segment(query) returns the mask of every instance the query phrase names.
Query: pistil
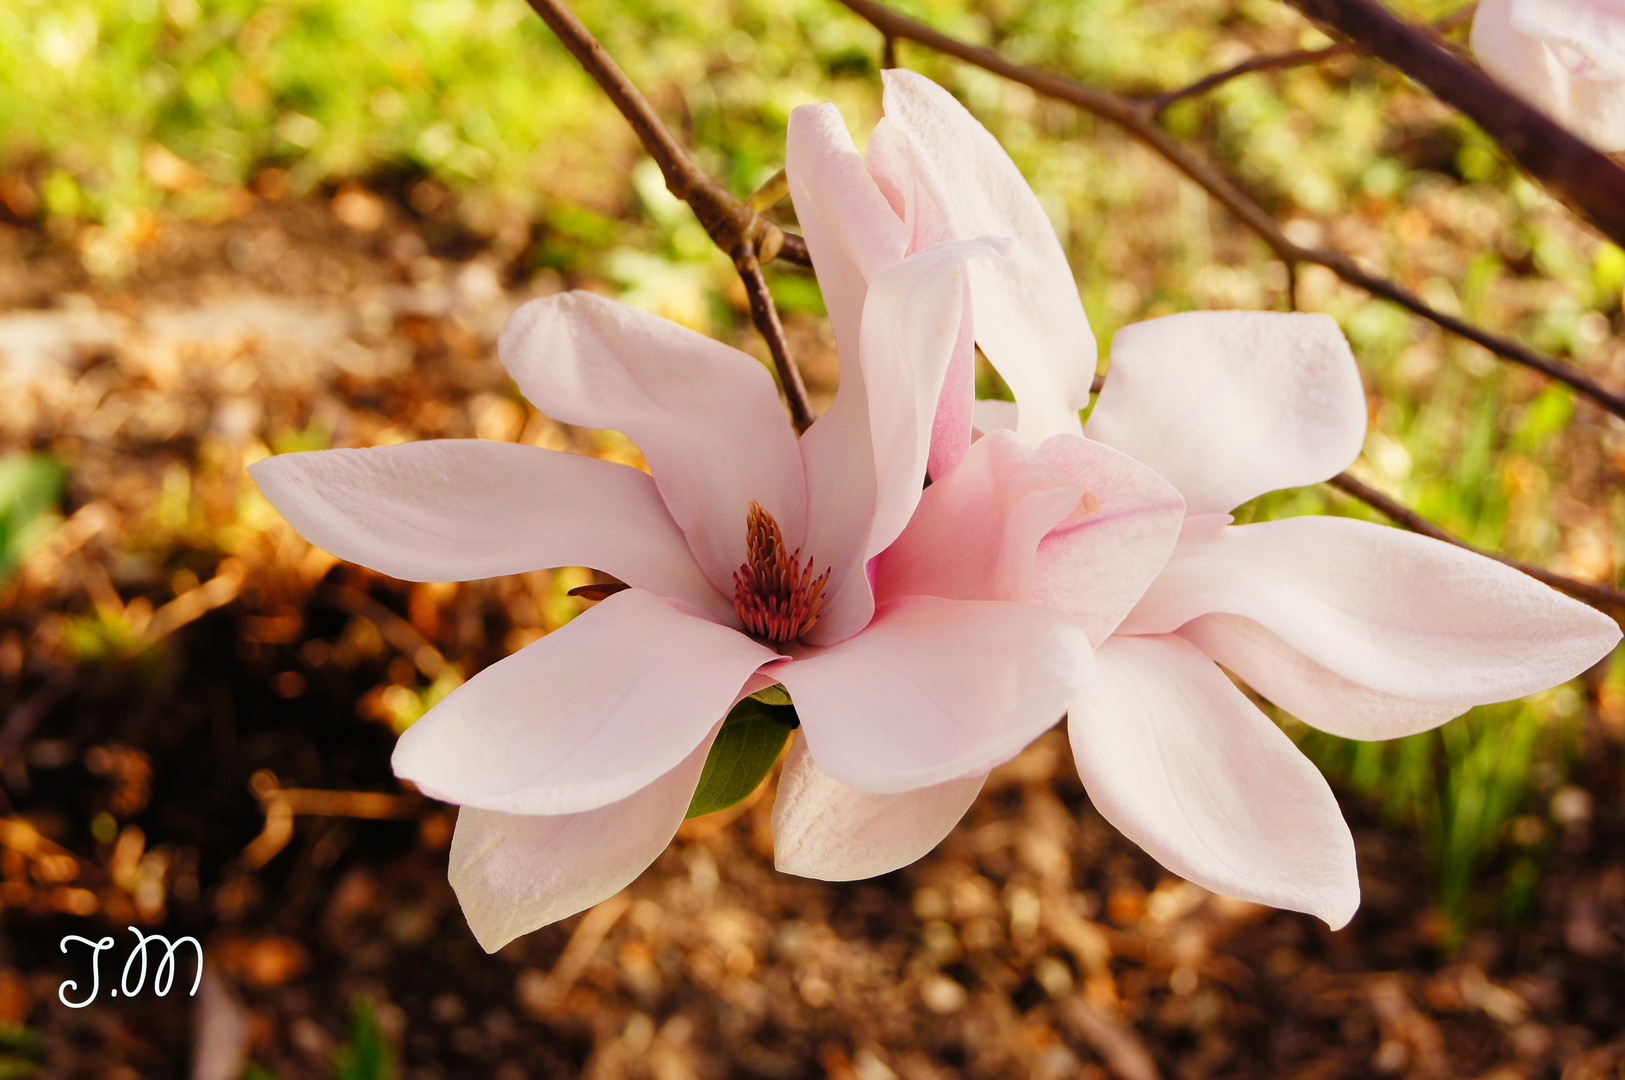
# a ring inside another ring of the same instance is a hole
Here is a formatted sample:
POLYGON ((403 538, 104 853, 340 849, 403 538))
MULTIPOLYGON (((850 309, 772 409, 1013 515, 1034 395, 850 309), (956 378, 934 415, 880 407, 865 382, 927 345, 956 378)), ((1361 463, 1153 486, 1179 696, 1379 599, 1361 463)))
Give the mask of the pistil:
POLYGON ((747 633, 771 643, 785 643, 801 638, 817 624, 830 569, 815 578, 810 556, 802 566, 801 550, 788 551, 776 520, 754 500, 747 513, 747 560, 735 573, 735 610, 747 633))

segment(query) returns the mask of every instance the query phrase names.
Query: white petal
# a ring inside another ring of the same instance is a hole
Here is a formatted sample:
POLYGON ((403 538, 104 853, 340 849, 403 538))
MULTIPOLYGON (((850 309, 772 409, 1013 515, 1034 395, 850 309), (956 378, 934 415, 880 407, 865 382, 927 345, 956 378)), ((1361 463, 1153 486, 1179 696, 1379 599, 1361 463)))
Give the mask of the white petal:
POLYGON ((1061 435, 1046 441, 1039 449, 1041 457, 1069 478, 1088 500, 1051 530, 1037 548, 1035 600, 1060 608, 1079 622, 1096 646, 1117 628, 1161 571, 1178 540, 1184 516, 1184 500, 1174 488, 1143 463, 1084 437, 1061 435))
POLYGON ((872 178, 835 104, 802 105, 792 111, 787 131, 786 174, 800 229, 806 240, 837 345, 844 383, 846 368, 855 364, 865 294, 874 275, 905 257, 910 233, 872 178))
POLYGON ((1580 14, 1592 4, 1545 0, 1537 5, 1507 0, 1482 0, 1476 10, 1471 35, 1472 52, 1488 74, 1603 151, 1613 153, 1625 149, 1625 88, 1621 86, 1619 16, 1597 13, 1593 19, 1580 14), (1605 22, 1608 30, 1598 32, 1605 22))
POLYGON ((772 823, 776 869, 784 873, 830 881, 848 881, 874 877, 904 867, 929 853, 952 829, 974 801, 987 775, 980 774, 898 794, 881 795, 850 788, 822 772, 813 760, 804 738, 797 739, 786 759, 779 779, 772 823))
POLYGON ((1246 682, 1253 690, 1307 724, 1342 737, 1363 740, 1388 740, 1428 730, 1466 711, 1472 703, 1421 702, 1383 693, 1344 677, 1305 656, 1257 622, 1235 615, 1210 613, 1185 624, 1177 633, 1246 682))
POLYGON ((393 756, 394 772, 437 799, 511 814, 548 815, 577 813, 623 799, 677 766, 725 715, 741 688, 756 669, 778 655, 739 632, 686 613, 645 591, 633 589, 615 594, 556 631, 490 667, 454 691, 402 735, 393 756))
POLYGON ((755 500, 774 516, 791 548, 799 546, 805 530, 806 489, 796 440, 770 374, 761 364, 741 352, 661 318, 591 293, 570 292, 528 302, 511 315, 498 346, 504 364, 528 399, 553 419, 578 426, 621 431, 639 445, 666 505, 709 580, 731 598, 733 573, 745 560, 745 527, 749 504, 755 500))
POLYGON ((994 399, 976 399, 973 408, 973 434, 977 437, 999 430, 1017 430, 1017 407, 1015 403, 994 399))
POLYGON ((1606 656, 1621 637, 1613 620, 1500 563, 1442 542, 1386 526, 1343 518, 1308 516, 1220 529, 1182 540, 1164 571, 1123 626, 1126 633, 1169 633, 1201 615, 1220 612, 1253 619, 1317 664, 1380 693, 1417 702, 1459 707, 1521 697, 1568 680, 1606 656))
POLYGON ((1050 222, 1019 170, 993 136, 942 88, 912 71, 884 71, 886 120, 906 130, 943 181, 961 236, 998 235, 1012 240, 1011 257, 1004 263, 975 263, 969 269, 976 342, 1009 385, 1020 408, 1018 433, 1033 446, 1052 435, 1078 431, 1077 412, 1088 404, 1095 367, 1095 343, 1066 258, 1050 222))
POLYGON ((1196 648, 1178 637, 1113 637, 1099 651, 1099 688, 1073 707, 1067 724, 1077 766, 1094 805, 1104 817, 1171 871, 1217 893, 1316 915, 1336 929, 1346 924, 1359 905, 1359 885, 1352 839, 1329 786, 1317 770, 1276 727, 1196 648))
POLYGON ((1088 435, 1152 467, 1184 494, 1190 515, 1225 512, 1265 492, 1322 481, 1342 470, 1359 455, 1366 427, 1365 401, 1356 364, 1340 329, 1330 317, 1316 314, 1228 311, 1181 313, 1123 327, 1113 338, 1110 370, 1087 427, 1088 435))
POLYGON ((519 816, 464 806, 459 812, 450 853, 449 878, 472 932, 486 952, 494 952, 514 939, 597 904, 629 885, 663 852, 684 820, 712 741, 708 737, 676 767, 622 800, 586 812, 556 816, 519 816))
POLYGON ((447 439, 363 449, 343 449, 279 455, 252 464, 249 471, 265 496, 307 541, 338 557, 401 579, 425 581, 472 580, 559 566, 589 566, 660 595, 679 598, 724 621, 732 618, 730 601, 708 583, 647 474, 619 464, 519 444, 447 439))
POLYGON ((1012 756, 1059 719, 1071 701, 1086 693, 1093 676, 1093 657, 1083 632, 1064 614, 1042 605, 915 596, 882 608, 864 632, 826 649, 812 649, 775 671, 793 698, 809 748, 824 772, 850 786, 874 793, 898 793, 984 772, 1012 756))

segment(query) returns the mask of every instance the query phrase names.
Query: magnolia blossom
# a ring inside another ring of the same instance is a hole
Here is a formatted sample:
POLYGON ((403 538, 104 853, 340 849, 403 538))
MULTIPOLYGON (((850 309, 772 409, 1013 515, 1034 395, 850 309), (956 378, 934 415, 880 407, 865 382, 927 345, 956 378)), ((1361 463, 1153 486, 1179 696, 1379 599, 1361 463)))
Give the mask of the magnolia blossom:
POLYGON ((1475 13, 1470 40, 1475 57, 1490 75, 1520 94, 1568 128, 1608 153, 1625 150, 1625 4, 1617 0, 1481 0, 1475 13))
MULTIPOLYGON (((551 417, 580 427, 619 429, 639 445, 651 471, 529 446, 462 439, 283 455, 258 462, 251 471, 267 498, 304 537, 331 553, 401 579, 465 580, 563 565, 592 566, 629 586, 455 690, 400 737, 393 768, 430 795, 462 806, 451 851, 451 878, 473 931, 487 950, 606 898, 635 878, 667 845, 684 817, 721 720, 744 695, 782 682, 801 720, 797 757, 869 799, 915 790, 926 801, 969 803, 962 777, 981 775, 1055 723, 1095 676, 1088 636, 1059 610, 1030 602, 1039 545, 1053 530, 1134 540, 1080 507, 1116 486, 1169 492, 1147 468, 1102 447, 1093 490, 1007 432, 979 441, 951 476, 923 491, 933 418, 962 324, 964 262, 1001 258, 1001 243, 978 239, 924 246, 872 276, 844 334, 843 373, 835 403, 797 440, 767 370, 749 356, 651 315, 586 292, 535 300, 515 312, 500 339, 500 357, 526 397, 551 417)), ((1177 514, 1153 543, 1165 557, 1177 534, 1177 514)), ((1138 568, 1136 596, 1157 571, 1148 561, 1138 568)))
MULTIPOLYGON (((832 106, 805 106, 792 115, 787 169, 797 210, 838 334, 857 319, 866 283, 883 280, 903 235, 924 243, 983 233, 1011 238, 1009 259, 968 266, 964 338, 973 339, 1013 389, 1017 404, 972 401, 969 378, 950 375, 934 422, 931 474, 951 483, 984 440, 1010 433, 1080 478, 1109 447, 1153 468, 1181 498, 1127 500, 1135 519, 1148 526, 1144 549, 1119 544, 1104 554, 1059 530, 1040 540, 1032 597, 1071 615, 1096 645, 1097 676, 1072 704, 1067 727, 1079 773, 1098 811, 1172 871, 1221 893, 1316 914, 1335 928, 1351 919, 1360 899, 1352 839, 1325 779, 1218 665, 1303 722, 1350 739, 1387 739, 1428 729, 1476 704, 1517 698, 1570 679, 1607 654, 1621 636, 1612 620, 1497 562, 1425 537, 1362 521, 1316 516, 1234 526, 1229 511, 1262 493, 1329 479, 1359 456, 1367 422, 1357 366, 1337 325, 1324 315, 1196 311, 1128 326, 1113 338, 1110 373, 1085 429, 1077 423, 1095 367, 1094 342, 1061 248, 1034 195, 998 142, 945 91, 915 73, 887 71, 884 116, 861 159, 832 106), (1113 578, 1091 562, 1101 555, 1131 569, 1121 608, 1099 602, 1113 578), (1173 552, 1155 542, 1165 512, 1182 522, 1173 552), (1148 562, 1158 576, 1142 597, 1136 585, 1148 562)), ((780 867, 833 879, 877 871, 872 835, 882 827, 929 836, 960 809, 925 791, 855 797, 817 761, 792 758, 782 782, 774 839, 780 867)), ((1119 491, 1094 485, 1094 514, 1113 516, 1119 491)))

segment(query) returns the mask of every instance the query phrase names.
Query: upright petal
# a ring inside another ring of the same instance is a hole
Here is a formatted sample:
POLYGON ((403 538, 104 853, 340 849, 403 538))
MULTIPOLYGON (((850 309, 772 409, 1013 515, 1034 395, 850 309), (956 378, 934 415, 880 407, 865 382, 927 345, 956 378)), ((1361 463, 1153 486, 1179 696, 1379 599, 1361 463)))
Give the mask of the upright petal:
POLYGON ((974 801, 986 778, 985 772, 902 793, 884 795, 858 790, 836 781, 817 767, 803 738, 795 741, 781 771, 772 820, 775 867, 784 873, 830 881, 848 881, 874 877, 906 866, 930 852, 952 829, 974 801))
POLYGON ((1151 467, 1183 493, 1190 515, 1225 512, 1264 492, 1322 481, 1342 470, 1359 455, 1366 427, 1365 403, 1358 370, 1341 331, 1330 317, 1316 314, 1228 311, 1176 314, 1123 327, 1113 338, 1110 370, 1087 427, 1087 434, 1151 467))
POLYGON ((1353 842, 1331 790, 1319 772, 1274 725, 1195 647, 1178 637, 1113 637, 1098 651, 1099 684, 1073 708, 1067 724, 1078 770, 1095 806, 1105 818, 1171 871, 1218 893, 1316 915, 1336 930, 1348 922, 1359 905, 1359 886, 1353 842))
POLYGON ((733 619, 731 603, 712 586, 700 570, 650 478, 638 469, 572 454, 495 441, 443 439, 367 449, 342 449, 278 455, 255 463, 249 471, 265 496, 305 539, 335 556, 401 579, 424 581, 472 580, 559 566, 591 566, 641 589, 687 601, 723 622, 733 619))
POLYGON ((1022 442, 1013 432, 1000 430, 975 442, 956 469, 926 489, 910 522, 896 541, 879 556, 875 576, 877 604, 911 595, 926 594, 953 599, 1027 601, 1032 600, 1038 550, 1047 533, 1077 509, 1086 489, 1022 442))
MULTIPOLYGON (((945 241, 970 238, 961 232, 948 191, 948 185, 909 133, 892 121, 882 119, 871 132, 865 159, 870 174, 909 230, 909 254, 945 241)), ((945 477, 968 449, 972 438, 972 412, 975 384, 974 326, 967 278, 961 324, 934 417, 929 466, 931 477, 945 477)))
POLYGON ((1307 657, 1260 624, 1237 615, 1209 613, 1180 627, 1178 634, 1236 675, 1256 692, 1309 725, 1349 739, 1378 740, 1397 738, 1428 730, 1466 711, 1473 703, 1419 701, 1384 693, 1342 676, 1307 657))
POLYGON ((449 878, 472 932, 486 952, 494 952, 512 940, 599 903, 629 885, 665 850, 683 821, 711 745, 709 737, 673 769, 622 800, 592 810, 556 816, 521 816, 464 806, 459 812, 450 853, 449 878))
POLYGON ((1047 440, 1038 450, 1042 458, 1070 478, 1083 491, 1075 510, 1049 532, 1038 546, 1034 600, 1060 608, 1077 620, 1097 647, 1122 622, 1160 572, 1178 541, 1185 510, 1184 500, 1177 491, 1150 468, 1102 444, 1083 437, 1062 435, 1047 440))
POLYGON ((1009 758, 1058 720, 1072 702, 1088 692, 1094 671, 1093 656, 1083 632, 1062 613, 1040 605, 916 596, 900 600, 879 611, 865 632, 826 649, 812 649, 775 671, 794 699, 810 753, 829 777, 864 791, 890 795, 983 773, 1009 758))
POLYGON ((835 104, 802 105, 791 112, 787 133, 786 174, 797 219, 807 243, 836 342, 843 370, 855 364, 865 295, 874 275, 905 257, 910 232, 869 173, 835 104))
POLYGON ((763 366, 741 352, 661 318, 591 293, 571 292, 528 302, 510 317, 498 346, 504 364, 527 398, 555 420, 584 427, 618 429, 638 443, 664 501, 709 580, 728 597, 733 595, 732 574, 745 560, 745 517, 753 500, 773 514, 791 547, 799 546, 805 529, 806 491, 797 445, 771 376, 763 366))
POLYGON ((520 815, 559 815, 591 810, 625 798, 676 767, 724 716, 747 678, 778 655, 738 632, 684 612, 649 593, 634 589, 615 594, 553 633, 488 668, 457 689, 403 734, 392 757, 395 773, 443 801, 520 815))
POLYGON ((835 402, 801 439, 808 489, 807 553, 833 567, 823 618, 810 637, 815 644, 830 644, 856 632, 869 622, 873 602, 865 565, 902 531, 920 498, 929 454, 933 417, 958 330, 963 296, 962 265, 966 259, 998 257, 1001 246, 986 239, 939 244, 880 271, 865 300, 858 364, 846 364, 835 402))
POLYGON ((1096 359, 1094 340, 1065 256, 1051 224, 1022 175, 996 139, 947 92, 924 77, 906 70, 884 71, 886 120, 907 131, 943 182, 962 236, 999 235, 1012 240, 1011 256, 1005 263, 977 263, 968 268, 976 342, 1011 388, 1020 407, 1019 432, 1032 446, 1055 434, 1078 432, 1077 412, 1088 404, 1096 359))
MULTIPOLYGON (((1613 620, 1500 563, 1449 544, 1390 527, 1343 518, 1308 516, 1214 530, 1182 541, 1162 573, 1124 625, 1123 633, 1169 633, 1201 615, 1223 612, 1253 620, 1314 663, 1379 693, 1420 703, 1460 707, 1521 697, 1571 679, 1608 654, 1622 635, 1613 620)), ((1385 737, 1381 725, 1362 729, 1355 720, 1311 713, 1300 718, 1361 739, 1385 737)))

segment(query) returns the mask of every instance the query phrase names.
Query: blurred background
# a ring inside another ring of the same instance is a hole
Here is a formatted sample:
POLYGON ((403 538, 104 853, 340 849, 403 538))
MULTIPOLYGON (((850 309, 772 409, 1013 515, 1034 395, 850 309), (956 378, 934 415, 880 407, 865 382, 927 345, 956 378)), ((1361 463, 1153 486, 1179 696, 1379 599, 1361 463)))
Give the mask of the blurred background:
MULTIPOLYGON (((0 1077, 187 1077, 200 1037, 224 1077, 769 1077, 1563 1077, 1625 1076, 1625 672, 1607 664, 1574 683, 1390 744, 1351 744, 1278 719, 1330 776, 1356 833, 1366 902, 1349 930, 1212 896, 1163 872, 1092 811, 1056 732, 998 772, 964 823, 921 863, 872 882, 826 886, 771 870, 771 786, 732 810, 696 820, 626 894, 486 957, 468 933, 444 877, 453 812, 395 784, 387 763, 394 738, 454 685, 575 616, 580 568, 463 584, 406 584, 339 563, 301 541, 255 491, 244 466, 270 453, 453 436, 521 441, 639 464, 637 449, 617 434, 568 429, 530 409, 494 360, 494 337, 514 305, 569 286, 603 291, 765 356, 732 268, 522 0, 11 0, 0 7, 0 1077), (188 957, 168 997, 109 998, 131 925, 201 939, 212 973, 192 999, 188 957), (63 934, 118 935, 95 1005, 66 1009, 58 985, 86 977, 86 950, 59 951, 63 934)), ((1467 124, 1376 64, 1346 55, 1319 66, 1248 76, 1172 108, 1166 122, 1241 180, 1301 243, 1341 249, 1451 311, 1548 350, 1614 387, 1625 385, 1621 303, 1625 253, 1596 239, 1467 124)), ((1297 284, 1301 307, 1334 315, 1352 340, 1368 389, 1372 429, 1357 474, 1472 542, 1591 581, 1619 580, 1625 432, 1569 393, 1307 266, 1297 284)), ((1284 307, 1287 270, 1193 185, 1111 126, 903 42, 898 60, 947 84, 1000 138, 1032 181, 1068 252, 1102 348, 1123 323, 1184 309, 1284 307)), ((860 140, 879 116, 879 35, 830 0, 588 0, 574 6, 711 173, 744 196, 781 168, 787 114, 804 101, 835 100, 860 140)), ((1297 15, 1272 0, 942 0, 905 9, 959 35, 1117 91, 1154 93, 1255 55, 1327 43, 1297 15)), ((767 273, 817 402, 833 393, 837 361, 811 274, 773 263, 767 273)), ((1319 487, 1271 496, 1240 516, 1364 512, 1340 494, 1319 487)), ((1459 5, 1406 0, 1394 6, 1432 20, 1459 5)))

